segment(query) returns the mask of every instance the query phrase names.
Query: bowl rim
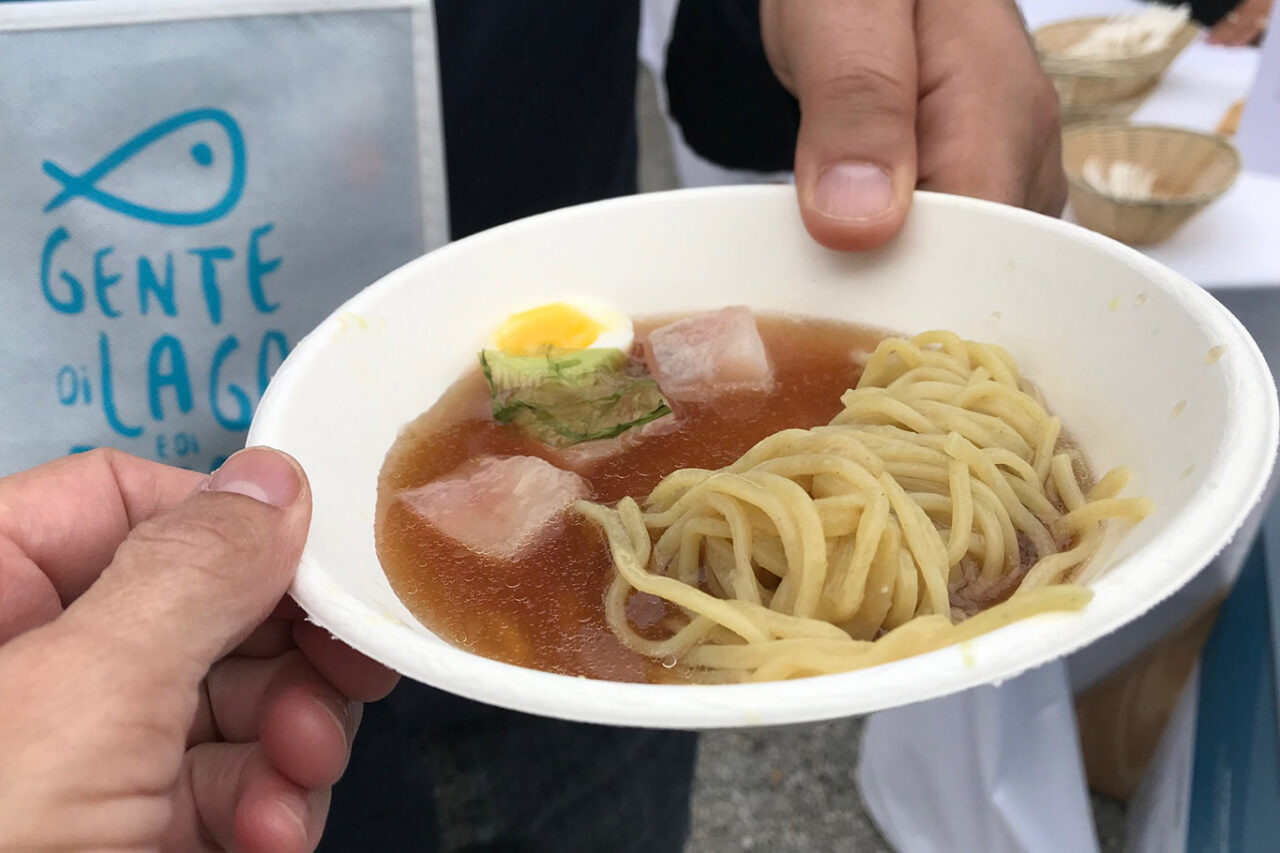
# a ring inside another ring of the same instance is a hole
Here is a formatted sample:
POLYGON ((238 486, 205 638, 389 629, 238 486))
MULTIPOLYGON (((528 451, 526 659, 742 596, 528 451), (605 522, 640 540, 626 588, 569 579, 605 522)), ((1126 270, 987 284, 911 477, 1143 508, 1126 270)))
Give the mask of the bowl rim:
MULTIPOLYGON (((614 682, 551 673, 500 662, 424 638, 408 625, 391 623, 347 594, 336 596, 308 542, 289 592, 313 621, 358 650, 433 686, 470 699, 523 712, 589 723, 679 729, 707 729, 808 722, 856 715, 999 682, 1079 649, 1138 617, 1132 607, 1096 600, 1078 614, 1041 616, 1031 629, 1028 621, 1003 627, 960 646, 986 652, 982 666, 960 666, 954 646, 859 671, 778 682, 712 685, 667 685, 614 682), (1031 631, 1031 642, 989 648, 992 638, 1012 629, 1031 631), (1059 626, 1059 618, 1075 621, 1070 640, 1050 643, 1042 626, 1059 626), (863 697, 869 685, 877 695, 874 702, 863 697)), ((1202 489, 1151 543, 1114 566, 1114 570, 1163 544, 1162 552, 1219 553, 1264 492, 1280 437, 1280 410, 1271 374, 1256 344, 1238 320, 1201 288, 1142 254, 1107 237, 1051 217, 982 200, 918 191, 914 203, 1030 223, 1084 244, 1144 273, 1150 284, 1196 316, 1233 355, 1230 369, 1242 371, 1226 388, 1228 404, 1239 416, 1229 420, 1215 457, 1215 470, 1244 488, 1233 491, 1234 500, 1211 500, 1202 489), (1214 523, 1177 523, 1191 514, 1214 523)), ((560 209, 509 223, 458 240, 395 269, 349 299, 298 343, 276 374, 261 401, 249 431, 248 444, 279 444, 281 413, 288 409, 290 390, 314 354, 326 346, 348 315, 387 298, 458 254, 482 249, 518 232, 560 224, 580 216, 597 217, 619 208, 648 206, 657 210, 682 200, 721 196, 736 205, 785 194, 795 205, 793 187, 754 185, 679 190, 622 197, 560 209)), ((1148 592, 1147 609, 1170 596, 1204 567, 1183 565, 1177 581, 1148 592)))
POLYGON ((1226 194, 1238 180, 1242 170, 1242 158, 1234 144, 1220 135, 1167 124, 1155 123, 1136 123, 1112 119, 1097 119, 1073 122, 1062 129, 1063 153, 1063 168, 1071 188, 1081 192, 1085 192, 1124 207, 1148 209, 1190 208, 1206 205, 1226 194), (1232 162, 1230 179, 1223 188, 1217 192, 1167 198, 1144 200, 1126 199, 1098 189, 1084 181, 1082 177, 1066 166, 1065 151, 1068 138, 1099 130, 1104 131, 1115 131, 1126 135, 1151 131, 1172 133, 1201 139, 1209 142, 1228 154, 1232 162))

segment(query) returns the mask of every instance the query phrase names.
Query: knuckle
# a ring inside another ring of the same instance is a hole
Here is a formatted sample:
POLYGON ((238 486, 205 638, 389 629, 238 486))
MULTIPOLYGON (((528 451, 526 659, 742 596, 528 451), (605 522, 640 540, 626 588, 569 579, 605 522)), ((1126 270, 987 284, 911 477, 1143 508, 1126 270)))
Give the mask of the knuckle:
POLYGON ((852 62, 839 72, 815 83, 811 90, 810 103, 836 109, 847 116, 868 119, 909 120, 913 114, 916 95, 914 81, 903 78, 880 64, 865 62, 852 62))
POLYGON ((81 455, 87 470, 94 471, 110 472, 114 473, 122 461, 129 455, 115 448, 107 447, 99 447, 85 452, 81 455))
POLYGON ((91 461, 95 465, 110 466, 112 462, 118 459, 122 456, 122 452, 114 448, 108 447, 99 447, 85 452, 85 458, 91 461))
POLYGON ((132 548, 144 550, 153 557, 160 555, 181 555, 185 561, 205 563, 226 555, 249 555, 263 548, 271 536, 271 525, 265 513, 248 511, 227 501, 196 501, 174 513, 145 522, 135 528, 126 544, 132 548))

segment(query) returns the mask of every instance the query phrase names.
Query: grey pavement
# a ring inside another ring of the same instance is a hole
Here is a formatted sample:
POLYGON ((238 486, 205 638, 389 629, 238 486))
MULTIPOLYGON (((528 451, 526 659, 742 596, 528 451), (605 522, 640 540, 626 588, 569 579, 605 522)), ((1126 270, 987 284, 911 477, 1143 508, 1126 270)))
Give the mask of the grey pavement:
MULTIPOLYGON (((862 732, 862 719, 847 719, 828 723, 707 733, 701 737, 692 807, 692 834, 686 853, 727 853, 731 851, 763 851, 783 853, 892 853, 861 802, 855 784, 857 754, 862 732)), ((669 189, 678 186, 666 128, 658 107, 653 80, 642 67, 637 96, 641 191, 669 189)), ((1119 853, 1124 847, 1124 806, 1097 796, 1092 800, 1102 853, 1119 853)))

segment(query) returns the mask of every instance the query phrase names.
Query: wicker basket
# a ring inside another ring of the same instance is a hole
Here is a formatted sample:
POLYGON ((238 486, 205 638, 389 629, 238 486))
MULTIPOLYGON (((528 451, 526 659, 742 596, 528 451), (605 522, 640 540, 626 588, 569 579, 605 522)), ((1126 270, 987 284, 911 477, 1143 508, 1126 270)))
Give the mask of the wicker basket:
POLYGON ((1132 90, 1125 80, 1123 85, 1116 85, 1117 81, 1112 78, 1076 76, 1068 78, 1050 75, 1059 99, 1061 122, 1064 127, 1083 122, 1127 119, 1145 100, 1159 83, 1159 76, 1136 81, 1142 85, 1132 90))
POLYGON ((1094 119, 1128 117, 1157 84, 1161 75, 1198 34, 1199 26, 1186 22, 1163 50, 1122 58, 1101 60, 1064 57, 1061 53, 1085 37, 1092 29, 1109 20, 1106 16, 1065 20, 1035 30, 1034 38, 1042 66, 1053 82, 1058 94, 1064 124, 1094 119))
POLYGON ((1098 123, 1072 126, 1063 132, 1063 160, 1069 183, 1069 195, 1077 220, 1086 227, 1132 245, 1152 244, 1166 239, 1192 217, 1224 193, 1233 184, 1241 169, 1240 158, 1234 146, 1220 137, 1172 127, 1098 123), (1120 160, 1142 166, 1156 174, 1152 199, 1137 201, 1117 197, 1098 191, 1082 178, 1084 163, 1093 156, 1106 165, 1120 160))

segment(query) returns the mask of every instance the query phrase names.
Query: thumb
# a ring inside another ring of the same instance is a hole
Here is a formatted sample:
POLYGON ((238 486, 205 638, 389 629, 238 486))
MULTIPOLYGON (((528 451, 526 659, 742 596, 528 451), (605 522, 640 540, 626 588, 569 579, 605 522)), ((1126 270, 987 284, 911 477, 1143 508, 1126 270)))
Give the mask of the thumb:
POLYGON ((887 242, 901 229, 916 181, 915 119, 917 96, 917 75, 913 3, 899 0, 863 0, 851 14, 851 5, 843 0, 767 1, 762 8, 762 33, 775 72, 799 99, 802 117, 796 146, 795 177, 802 218, 813 238, 826 247, 843 250, 870 249, 887 242))
POLYGON ((90 638, 101 655, 109 655, 117 665, 133 668, 144 684, 195 687, 211 665, 267 618, 289 585, 307 535, 311 509, 310 491, 300 466, 285 454, 265 448, 252 448, 233 455, 201 488, 175 509, 133 528, 97 582, 70 606, 58 623, 60 628, 90 638))

